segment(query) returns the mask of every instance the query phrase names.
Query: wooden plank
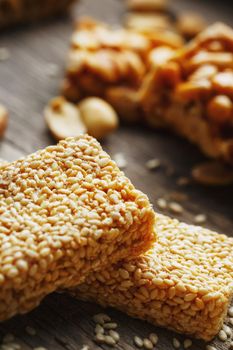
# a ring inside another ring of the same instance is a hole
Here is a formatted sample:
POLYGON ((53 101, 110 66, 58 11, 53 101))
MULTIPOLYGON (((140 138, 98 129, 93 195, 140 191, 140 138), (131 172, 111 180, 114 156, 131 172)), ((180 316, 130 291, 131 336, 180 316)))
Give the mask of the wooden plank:
MULTIPOLYGON (((62 17, 39 25, 16 28, 0 35, 0 46, 8 48, 11 55, 9 60, 0 63, 0 102, 6 105, 10 111, 10 124, 5 138, 0 144, 0 157, 8 160, 12 160, 55 142, 48 132, 42 116, 43 109, 49 99, 59 93, 59 87, 63 74, 65 57, 69 43, 69 39, 72 29, 72 20, 68 17, 62 17), (58 66, 58 74, 54 77, 50 76, 51 63, 58 66)), ((233 232, 232 211, 233 186, 225 188, 206 188, 193 183, 185 187, 180 188, 177 184, 177 179, 181 176, 188 176, 192 166, 204 159, 198 150, 188 143, 165 132, 157 132, 147 128, 129 127, 121 127, 116 133, 112 135, 103 143, 103 147, 112 155, 123 151, 128 163, 125 173, 131 178, 135 185, 148 194, 156 209, 156 202, 159 197, 166 197, 170 198, 178 191, 188 197, 182 204, 185 209, 179 219, 192 223, 195 215, 199 213, 206 213, 208 218, 206 226, 232 236, 233 232), (151 172, 146 169, 145 162, 154 157, 159 158, 163 164, 159 170, 151 172)), ((92 320, 92 315, 102 310, 99 306, 74 300, 66 295, 55 294, 47 297, 40 307, 27 315, 15 318, 0 325, 0 336, 12 331, 17 337, 17 341, 22 345, 22 349, 28 350, 38 346, 43 346, 49 349, 62 349, 75 350, 81 348, 83 344, 88 344, 91 349, 101 349, 93 341, 94 324, 92 320), (34 337, 29 335, 24 331, 27 325, 33 326, 38 332, 34 337)), ((133 340, 134 334, 144 337, 154 330, 159 336, 159 342, 156 348, 163 350, 172 349, 172 338, 175 336, 183 342, 183 337, 138 320, 134 320, 119 312, 111 309, 107 311, 119 325, 121 340, 117 348, 129 350, 134 349, 133 340)), ((99 1, 85 0, 76 7, 73 17, 84 15, 93 15, 100 19, 115 24, 119 23, 125 12, 123 0, 103 0, 99 1)), ((172 2, 172 6, 181 9, 194 9, 206 15, 210 22, 221 19, 230 24, 232 23, 232 13, 227 2, 211 2, 179 0, 179 2, 172 2)), ((192 349, 205 349, 204 343, 195 340, 192 349)), ((224 346, 217 341, 217 348, 221 350, 224 346)), ((100 347, 106 349, 106 345, 100 347)))

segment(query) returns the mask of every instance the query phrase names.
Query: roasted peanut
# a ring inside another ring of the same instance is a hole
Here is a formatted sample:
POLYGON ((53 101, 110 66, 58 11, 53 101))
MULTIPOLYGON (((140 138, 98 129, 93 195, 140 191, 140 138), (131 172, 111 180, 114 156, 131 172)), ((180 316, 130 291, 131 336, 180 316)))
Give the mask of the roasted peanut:
POLYGON ((175 96, 176 98, 189 101, 190 100, 201 99, 204 97, 208 96, 211 91, 211 84, 208 80, 204 79, 201 79, 203 80, 188 82, 184 82, 178 85, 175 90, 175 96))
POLYGON ((233 97, 233 72, 231 71, 228 71, 219 73, 215 76, 214 75, 213 81, 212 79, 214 89, 216 89, 219 93, 228 94, 233 97))
POLYGON ((213 77, 218 71, 216 66, 209 64, 205 64, 199 67, 189 76, 189 80, 199 80, 205 78, 203 79, 208 79, 213 77))
POLYGON ((135 11, 146 11, 144 12, 157 11, 166 10, 168 6, 167 1, 168 0, 128 0, 127 2, 127 6, 130 10, 135 11))
POLYGON ((152 50, 149 55, 149 63, 156 67, 165 63, 173 56, 174 52, 175 51, 171 48, 167 46, 162 46, 152 50))
POLYGON ((223 124, 230 121, 231 120, 233 120, 233 104, 231 100, 228 96, 224 95, 220 95, 213 97, 209 102, 207 106, 207 114, 210 120, 214 121, 220 124, 223 124))
POLYGON ((67 101, 62 97, 56 97, 50 101, 44 112, 44 117, 49 128, 49 129, 56 140, 64 139, 68 137, 77 136, 86 133, 86 127, 81 119, 79 111, 75 105, 67 101))
POLYGON ((99 98, 91 97, 85 99, 78 105, 81 115, 83 121, 87 128, 87 132, 92 136, 98 139, 100 139, 104 137, 108 134, 114 131, 118 126, 118 118, 116 113, 114 109, 106 102, 99 98))
POLYGON ((6 108, 1 104, 0 105, 0 137, 3 137, 7 127, 8 123, 8 112, 6 108))
POLYGON ((168 62, 168 63, 161 67, 160 66, 159 75, 159 79, 162 81, 160 82, 166 86, 171 87, 172 87, 176 86, 180 81, 181 78, 180 73, 180 69, 179 65, 175 62, 168 62))
POLYGON ((177 24, 176 23, 177 28, 183 36, 184 35, 187 39, 191 38, 195 36, 205 28, 206 24, 204 18, 200 15, 196 13, 190 12, 183 12, 185 13, 181 13, 178 17, 177 24))

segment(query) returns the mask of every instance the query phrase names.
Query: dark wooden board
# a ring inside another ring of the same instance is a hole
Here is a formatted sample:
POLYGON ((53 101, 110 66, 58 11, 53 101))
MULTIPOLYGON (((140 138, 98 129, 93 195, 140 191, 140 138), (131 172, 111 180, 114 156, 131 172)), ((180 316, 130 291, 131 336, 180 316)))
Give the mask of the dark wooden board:
MULTIPOLYGON (((59 93, 59 88, 65 64, 64 59, 66 55, 72 28, 72 19, 68 17, 62 17, 39 25, 21 27, 0 34, 0 47, 7 47, 10 52, 10 59, 0 63, 0 102, 7 106, 10 112, 10 122, 5 138, 0 144, 0 157, 11 161, 55 142, 48 132, 42 116, 43 109, 49 99, 59 93), (51 63, 58 65, 58 73, 54 78, 49 75, 51 63)), ((199 213, 206 213, 207 217, 206 226, 229 235, 233 236, 233 186, 220 188, 207 188, 193 183, 185 187, 180 188, 176 183, 179 176, 189 176, 191 167, 204 159, 197 149, 186 142, 167 133, 132 127, 121 127, 116 133, 112 135, 103 143, 103 147, 112 155, 118 152, 123 152, 128 162, 125 172, 138 187, 148 194, 156 209, 156 200, 160 197, 172 197, 173 193, 178 191, 186 195, 187 199, 182 204, 185 209, 183 214, 178 217, 187 222, 192 223, 195 215, 199 213), (155 157, 162 161, 162 166, 160 170, 150 173, 145 166, 145 161, 155 157)), ((88 344, 92 350, 99 348, 93 341, 94 324, 92 320, 92 315, 102 310, 99 306, 74 300, 68 296, 55 294, 46 298, 39 308, 27 315, 15 318, 0 325, 0 336, 10 331, 17 336, 17 340, 25 350, 31 349, 37 346, 44 346, 48 349, 81 349, 82 344, 88 344), (37 331, 36 336, 30 336, 24 331, 27 325, 33 326, 37 331), (64 345, 67 341, 70 345, 64 345)), ((144 322, 132 319, 121 313, 111 309, 107 311, 119 325, 121 340, 117 348, 126 350, 134 348, 133 341, 133 335, 147 336, 151 331, 155 331, 159 336, 159 342, 156 348, 163 350, 172 348, 172 340, 174 333, 154 327, 144 322)), ((120 23, 125 11, 124 2, 119 0, 86 0, 79 3, 72 14, 73 18, 85 14, 91 15, 114 24, 120 23)), ((178 9, 193 9, 204 14, 210 22, 221 20, 232 25, 233 14, 231 8, 231 1, 227 2, 195 0, 196 1, 178 0, 171 5, 178 9)), ((193 350, 206 348, 204 343, 194 340, 193 350)), ((223 349, 223 345, 217 342, 217 347, 223 349)), ((178 339, 183 340, 183 336, 177 336, 178 339)))

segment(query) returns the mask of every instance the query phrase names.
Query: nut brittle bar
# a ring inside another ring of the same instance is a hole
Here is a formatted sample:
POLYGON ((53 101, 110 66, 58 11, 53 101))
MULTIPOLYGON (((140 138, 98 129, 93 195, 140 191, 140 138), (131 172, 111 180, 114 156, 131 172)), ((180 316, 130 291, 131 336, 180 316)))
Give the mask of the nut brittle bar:
POLYGON ((134 317, 146 320, 158 326, 162 326, 170 329, 206 340, 210 340, 217 334, 221 327, 233 293, 233 239, 221 234, 216 233, 204 228, 185 224, 173 219, 158 214, 155 226, 157 238, 156 245, 145 254, 130 261, 123 261, 111 266, 104 270, 89 275, 84 283, 70 293, 74 296, 85 300, 96 301, 104 306, 115 307, 134 317))
MULTIPOLYGON (((170 47, 174 49, 181 46, 183 42, 182 38, 177 34, 163 29, 144 34, 122 28, 114 29, 102 23, 86 18, 82 18, 78 23, 72 36, 66 71, 66 75, 62 89, 62 94, 69 100, 75 102, 86 96, 97 96, 102 97, 114 105, 117 110, 122 108, 118 106, 120 99, 115 99, 115 88, 117 94, 123 97, 126 89, 132 97, 128 102, 134 112, 137 101, 137 92, 144 78, 151 66, 150 59, 150 54, 153 49, 161 46, 170 47)), ((133 112, 131 114, 123 109, 121 115, 130 114, 128 119, 133 118, 133 112)))
POLYGON ((147 197, 135 188, 106 153, 102 149, 98 142, 92 137, 86 135, 75 138, 71 138, 2 167, 0 173, 0 320, 4 320, 18 313, 25 313, 38 305, 44 296, 60 288, 67 288, 79 284, 89 273, 126 257, 137 255, 146 250, 150 247, 155 238, 153 230, 154 214, 147 197))
POLYGON ((229 27, 221 23, 217 23, 209 27, 188 44, 183 49, 179 50, 166 62, 153 72, 147 82, 142 88, 141 99, 146 121, 151 125, 155 127, 160 126, 170 128, 180 135, 197 145, 208 156, 214 158, 220 158, 233 165, 233 30, 229 27))

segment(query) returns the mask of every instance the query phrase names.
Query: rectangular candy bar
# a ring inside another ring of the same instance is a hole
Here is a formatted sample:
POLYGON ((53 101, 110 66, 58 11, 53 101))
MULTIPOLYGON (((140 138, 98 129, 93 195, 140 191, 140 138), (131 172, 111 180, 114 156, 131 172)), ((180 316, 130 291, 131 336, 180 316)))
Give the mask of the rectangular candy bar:
POLYGON ((156 48, 161 47, 177 48, 183 44, 182 38, 177 34, 169 30, 161 29, 156 31, 143 33, 139 31, 120 28, 112 28, 102 23, 97 22, 91 19, 83 18, 77 25, 71 39, 71 46, 69 52, 65 80, 63 85, 62 94, 69 100, 75 102, 86 96, 99 96, 104 98, 112 104, 123 118, 133 120, 139 118, 138 107, 138 100, 137 92, 148 71, 151 67, 150 59, 151 51, 156 48), (127 101, 120 101, 126 97, 127 101), (131 96, 127 99, 127 95, 131 96))
POLYGON ((58 289, 71 287, 80 283, 90 272, 111 264, 120 259, 137 255, 147 250, 151 245, 155 238, 153 230, 154 220, 154 214, 147 197, 135 188, 105 152, 94 138, 87 135, 62 141, 57 145, 51 146, 10 164, 2 166, 0 174, 0 320, 6 319, 18 313, 24 313, 37 306, 44 296, 58 289))
POLYGON ((155 231, 157 235, 157 241, 153 248, 145 254, 130 261, 123 261, 111 266, 104 270, 89 275, 84 284, 73 290, 72 295, 85 300, 96 301, 104 306, 115 307, 134 317, 149 321, 155 325, 165 327, 181 333, 185 333, 208 341, 217 334, 223 323, 233 292, 233 239, 228 237, 197 226, 188 225, 158 214, 155 226, 155 231))
POLYGON ((144 84, 141 94, 141 100, 147 123, 155 127, 161 126, 172 129, 178 134, 184 137, 195 144, 208 156, 214 158, 220 158, 233 165, 233 30, 220 22, 211 26, 201 33, 183 49, 177 51, 171 58, 152 73, 146 84, 144 84))

